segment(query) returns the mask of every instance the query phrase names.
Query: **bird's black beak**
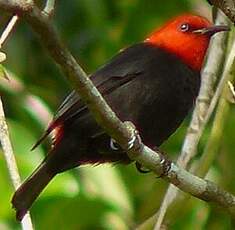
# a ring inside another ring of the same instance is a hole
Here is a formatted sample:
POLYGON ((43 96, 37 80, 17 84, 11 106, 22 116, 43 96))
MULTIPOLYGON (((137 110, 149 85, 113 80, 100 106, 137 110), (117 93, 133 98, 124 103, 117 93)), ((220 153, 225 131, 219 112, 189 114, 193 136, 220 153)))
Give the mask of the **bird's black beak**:
POLYGON ((216 25, 209 27, 200 29, 194 30, 193 33, 198 34, 212 36, 217 33, 220 32, 226 31, 230 31, 230 28, 228 26, 222 25, 216 25))

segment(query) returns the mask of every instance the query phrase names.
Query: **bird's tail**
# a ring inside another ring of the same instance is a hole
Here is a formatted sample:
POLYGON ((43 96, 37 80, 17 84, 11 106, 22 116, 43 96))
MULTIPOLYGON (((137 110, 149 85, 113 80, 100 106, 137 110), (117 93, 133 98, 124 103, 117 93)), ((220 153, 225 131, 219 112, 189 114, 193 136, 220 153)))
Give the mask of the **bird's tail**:
POLYGON ((34 172, 17 190, 14 195, 12 199, 12 204, 13 206, 16 210, 16 219, 20 221, 21 221, 35 200, 43 190, 46 186, 52 179, 55 175, 55 173, 49 172, 46 160, 44 160, 34 172))

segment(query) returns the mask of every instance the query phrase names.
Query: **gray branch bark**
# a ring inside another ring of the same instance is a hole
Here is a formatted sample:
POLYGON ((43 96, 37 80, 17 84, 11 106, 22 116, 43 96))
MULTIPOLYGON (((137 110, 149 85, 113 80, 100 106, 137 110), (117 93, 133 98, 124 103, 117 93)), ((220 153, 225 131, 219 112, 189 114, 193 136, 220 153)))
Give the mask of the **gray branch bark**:
MULTIPOLYGON (((212 39, 209 49, 206 62, 201 74, 201 79, 202 79, 200 91, 196 103, 188 130, 182 147, 181 153, 177 161, 180 167, 186 168, 189 163, 196 154, 197 152, 197 146, 200 140, 201 136, 214 108, 219 96, 214 97, 214 92, 215 84, 217 81, 223 65, 225 57, 224 51, 226 48, 225 46, 228 33, 221 33, 212 39)), ((161 205, 157 222, 155 229, 160 229, 163 220, 169 206, 173 203, 176 198, 178 194, 178 189, 171 185, 168 188, 161 205)), ((218 11, 216 20, 216 24, 229 24, 228 20, 225 15, 218 11)), ((220 81, 225 82, 224 78, 220 81)))
POLYGON ((108 134, 118 142, 127 153, 130 158, 139 162, 160 176, 165 171, 165 167, 169 166, 168 172, 163 178, 188 193, 203 200, 213 202, 225 208, 235 217, 235 197, 231 194, 223 190, 213 183, 202 179, 195 176, 183 169, 165 159, 160 151, 155 152, 146 146, 137 137, 132 148, 129 148, 129 144, 135 134, 135 129, 132 124, 126 122, 122 123, 116 116, 104 100, 101 95, 67 49, 61 42, 55 29, 48 18, 31 2, 20 1, 0 0, 0 9, 2 9, 12 13, 17 14, 29 24, 37 35, 42 44, 48 51, 50 55, 59 66, 69 81, 87 105, 96 120, 104 129, 108 134))
POLYGON ((222 10, 233 23, 235 23, 235 1, 233 0, 208 0, 209 3, 222 10))

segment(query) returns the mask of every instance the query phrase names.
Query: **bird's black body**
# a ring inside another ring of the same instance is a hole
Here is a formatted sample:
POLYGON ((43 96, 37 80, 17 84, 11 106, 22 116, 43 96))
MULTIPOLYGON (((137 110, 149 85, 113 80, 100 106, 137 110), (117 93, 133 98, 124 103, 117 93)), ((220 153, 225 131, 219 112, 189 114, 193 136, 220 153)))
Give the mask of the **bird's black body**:
MULTIPOLYGON (((91 76, 91 79, 97 87, 113 110, 122 121, 132 121, 136 126, 139 131, 144 143, 152 147, 161 145, 176 129, 185 117, 192 106, 195 99, 198 93, 200 82, 200 75, 181 62, 177 57, 149 44, 141 43, 131 47, 120 53, 107 64, 91 76)), ((60 169, 73 167, 81 163, 89 163, 123 161, 128 161, 128 156, 124 153, 120 155, 120 151, 113 151, 110 147, 110 138, 97 124, 76 93, 72 92, 58 110, 55 121, 63 124, 63 136, 55 147, 55 152, 62 152, 63 161, 61 163, 60 169), (67 161, 70 154, 72 157, 72 162, 67 161)))
MULTIPOLYGON (((113 110, 122 121, 132 121, 138 129, 144 143, 151 147, 158 146, 170 136, 177 128, 185 117, 192 106, 198 92, 200 83, 200 75, 181 62, 177 57, 147 43, 141 43, 128 48, 116 56, 107 64, 91 76, 91 79, 97 87, 113 110)), ((55 117, 55 122, 62 125, 62 136, 55 146, 47 160, 53 165, 50 169, 55 173, 86 163, 121 162, 130 162, 129 158, 124 152, 111 149, 110 144, 110 137, 101 129, 79 97, 75 92, 72 92, 60 107, 55 117)))
MULTIPOLYGON (((132 121, 137 128, 144 143, 150 147, 159 146, 176 130, 191 108, 198 93, 200 84, 200 74, 190 68, 177 57, 153 45, 146 43, 142 43, 132 46, 119 53, 109 62, 95 73, 91 75, 91 79, 113 110, 122 121, 132 121)), ((18 211, 18 218, 21 218, 34 200, 49 181, 58 173, 85 163, 121 162, 126 163, 131 161, 123 151, 110 149, 110 138, 95 121, 86 107, 75 92, 72 92, 61 105, 49 130, 56 127, 61 127, 55 145, 44 161, 34 174, 24 184, 16 193, 13 199, 13 203, 18 211), (35 194, 31 196, 32 190, 35 190, 35 194), (19 201, 24 199, 24 205, 19 201), (20 200, 19 196, 24 196, 20 200)))

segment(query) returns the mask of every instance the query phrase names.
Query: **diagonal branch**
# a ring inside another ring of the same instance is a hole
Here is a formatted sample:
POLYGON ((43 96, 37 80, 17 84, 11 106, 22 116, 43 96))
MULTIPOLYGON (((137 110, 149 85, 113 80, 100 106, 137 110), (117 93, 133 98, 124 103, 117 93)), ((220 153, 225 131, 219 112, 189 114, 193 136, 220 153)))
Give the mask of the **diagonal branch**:
MULTIPOLYGON (((209 107, 214 108, 214 106, 211 107, 212 101, 214 95, 213 90, 223 63, 224 57, 224 45, 227 38, 227 34, 225 32, 224 34, 220 34, 213 39, 210 45, 207 60, 203 69, 201 76, 202 81, 200 91, 196 103, 192 117, 182 148, 181 153, 177 161, 177 162, 181 167, 186 168, 191 159, 196 155, 197 146, 206 124, 210 117, 212 110, 211 108, 209 113, 209 107)), ((178 194, 178 190, 174 186, 170 185, 165 195, 160 208, 158 220, 155 228, 159 229, 168 208, 176 198, 178 194)), ((227 19, 219 10, 218 12, 216 22, 216 24, 229 24, 227 19)), ((215 103, 219 97, 216 97, 216 101, 213 100, 215 103)))
POLYGON ((210 4, 215 6, 216 7, 217 7, 223 11, 225 15, 227 15, 228 18, 234 23, 235 23, 235 1, 233 0, 207 0, 210 4))
POLYGON ((210 201, 224 207, 235 217, 235 197, 229 193, 221 189, 213 183, 199 178, 180 168, 178 166, 164 158, 162 153, 158 150, 155 152, 143 144, 139 138, 135 138, 133 144, 130 149, 130 143, 133 139, 134 134, 136 137, 135 128, 130 123, 126 122, 122 123, 116 116, 104 100, 101 95, 67 49, 60 40, 58 35, 50 21, 36 6, 22 2, 15 4, 15 1, 0 0, 0 8, 22 16, 32 28, 39 38, 42 44, 48 51, 50 55, 59 66, 69 81, 87 105, 96 120, 112 138, 116 140, 127 153, 130 158, 144 165, 155 173, 159 175, 166 171, 165 168, 168 168, 167 172, 164 176, 164 179, 174 184, 179 188, 188 193, 203 200, 210 201))
POLYGON ((0 48, 2 47, 3 43, 4 43, 11 32, 16 24, 17 20, 18 20, 18 16, 14 15, 16 16, 13 16, 7 26, 4 30, 0 38, 0 48))

